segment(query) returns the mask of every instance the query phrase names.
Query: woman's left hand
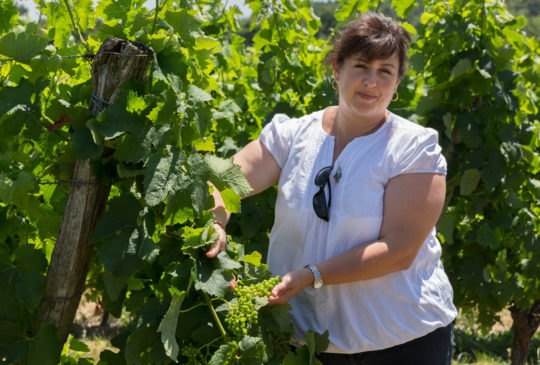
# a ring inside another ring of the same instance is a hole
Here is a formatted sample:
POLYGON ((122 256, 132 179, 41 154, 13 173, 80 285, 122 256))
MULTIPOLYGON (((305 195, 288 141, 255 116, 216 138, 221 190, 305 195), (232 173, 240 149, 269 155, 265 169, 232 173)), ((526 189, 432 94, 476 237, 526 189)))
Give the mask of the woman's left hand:
POLYGON ((269 301, 268 305, 278 305, 285 304, 298 292, 313 283, 314 279, 312 272, 308 268, 305 268, 285 274, 280 283, 273 288, 269 297, 268 296, 269 301))

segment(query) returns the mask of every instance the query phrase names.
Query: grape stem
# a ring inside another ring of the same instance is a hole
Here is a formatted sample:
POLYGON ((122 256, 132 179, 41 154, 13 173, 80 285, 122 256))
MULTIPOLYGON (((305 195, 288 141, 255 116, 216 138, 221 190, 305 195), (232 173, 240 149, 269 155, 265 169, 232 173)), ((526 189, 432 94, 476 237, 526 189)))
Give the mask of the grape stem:
POLYGON ((221 334, 224 339, 227 339, 227 334, 215 310, 212 304, 211 300, 206 293, 204 294, 206 301, 206 303, 209 308, 212 315, 216 323, 221 334))

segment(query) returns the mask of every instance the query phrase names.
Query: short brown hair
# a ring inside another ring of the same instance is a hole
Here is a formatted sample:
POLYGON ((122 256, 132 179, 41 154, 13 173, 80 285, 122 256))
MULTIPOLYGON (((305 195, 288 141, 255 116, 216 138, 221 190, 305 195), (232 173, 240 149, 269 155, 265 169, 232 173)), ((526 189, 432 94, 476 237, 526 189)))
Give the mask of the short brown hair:
POLYGON ((335 40, 332 50, 328 53, 328 59, 331 63, 335 61, 337 66, 341 67, 346 58, 361 51, 363 57, 369 62, 375 59, 387 59, 397 52, 399 60, 398 78, 400 78, 404 75, 406 66, 408 61, 408 45, 411 40, 409 33, 400 25, 391 19, 372 12, 364 14, 358 19, 352 21, 343 29, 335 40))

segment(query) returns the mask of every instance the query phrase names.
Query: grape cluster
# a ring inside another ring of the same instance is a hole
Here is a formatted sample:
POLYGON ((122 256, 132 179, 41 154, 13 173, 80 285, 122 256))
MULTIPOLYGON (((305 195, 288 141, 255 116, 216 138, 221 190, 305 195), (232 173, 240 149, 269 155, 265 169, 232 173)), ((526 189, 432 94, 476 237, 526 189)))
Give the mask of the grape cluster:
POLYGON ((193 345, 189 344, 182 347, 181 352, 182 355, 187 358, 187 362, 184 364, 195 365, 201 363, 197 360, 199 360, 199 355, 200 353, 198 349, 193 346, 193 345))
POLYGON ((243 285, 241 282, 236 288, 235 295, 238 299, 237 303, 229 307, 228 311, 228 315, 225 320, 234 336, 241 338, 248 334, 248 329, 257 324, 258 320, 258 312, 255 308, 255 299, 258 297, 268 297, 270 294, 273 287, 278 284, 282 279, 278 276, 250 285, 243 285))

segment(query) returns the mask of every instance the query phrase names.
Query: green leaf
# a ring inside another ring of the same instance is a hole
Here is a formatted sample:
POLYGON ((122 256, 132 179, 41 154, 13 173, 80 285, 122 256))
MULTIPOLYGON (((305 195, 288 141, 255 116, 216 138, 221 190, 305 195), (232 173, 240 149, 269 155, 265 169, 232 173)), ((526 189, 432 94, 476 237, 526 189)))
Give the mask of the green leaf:
POLYGON ((476 189, 483 173, 477 169, 473 168, 474 169, 467 169, 463 174, 461 178, 460 185, 460 195, 465 196, 472 194, 476 189))
POLYGON ((150 206, 154 206, 166 199, 170 191, 174 189, 182 173, 182 165, 186 157, 184 153, 179 148, 167 146, 167 149, 161 154, 157 153, 153 154, 146 165, 148 169, 145 175, 144 183, 145 187, 145 201, 150 206))
POLYGON ((284 305, 266 306, 260 309, 259 314, 259 319, 261 324, 267 329, 272 332, 284 334, 293 334, 294 329, 289 312, 291 311, 291 307, 288 303, 284 305))
POLYGON ((213 228, 213 227, 193 228, 186 226, 183 229, 182 237, 183 241, 182 249, 183 251, 187 250, 196 249, 207 246, 212 243, 218 238, 218 234, 213 228))
POLYGON ((188 191, 192 199, 192 205, 196 213, 199 215, 206 209, 210 209, 212 207, 207 207, 209 195, 209 187, 207 183, 210 178, 211 173, 208 165, 200 154, 191 154, 188 159, 188 163, 190 167, 189 172, 189 176, 186 182, 188 187, 188 191))
POLYGON ((266 356, 264 349, 264 343, 261 338, 248 336, 246 336, 238 343, 241 354, 240 364, 253 365, 259 365, 267 361, 266 356))
POLYGON ((209 365, 220 365, 227 364, 229 360, 235 359, 237 348, 236 343, 232 342, 228 342, 230 343, 223 344, 216 350, 209 361, 209 365))
MULTIPOLYGON (((111 271, 105 270, 103 274, 102 278, 108 297, 114 302, 119 299, 122 292, 126 287, 128 280, 127 275, 120 276, 112 273, 111 271)), ((111 268, 115 268, 112 265, 111 268)))
POLYGON ((12 197, 15 190, 14 181, 9 178, 9 177, 2 174, 0 174, 0 200, 4 202, 5 203, 11 203, 12 201, 12 197))
POLYGON ((220 194, 223 199, 225 206, 226 210, 230 212, 231 213, 240 213, 241 211, 241 199, 239 195, 234 191, 232 189, 226 188, 221 191, 220 190, 220 194))
POLYGON ((12 1, 2 1, 0 4, 0 34, 11 30, 18 17, 18 8, 14 5, 12 1))
POLYGON ((452 80, 460 76, 473 69, 473 67, 471 62, 468 58, 464 58, 459 60, 457 64, 452 68, 451 73, 450 79, 452 80))
POLYGON ((79 352, 90 352, 90 350, 88 346, 85 343, 78 340, 74 337, 71 337, 69 341, 69 346, 70 350, 76 351, 79 352))
POLYGON ((165 18, 168 24, 170 24, 176 32, 180 35, 181 39, 189 40, 201 34, 200 26, 205 20, 199 12, 194 10, 181 9, 183 10, 171 11, 166 11, 165 18))
POLYGON ((480 227, 477 232, 477 240, 479 244, 485 247, 490 247, 494 249, 496 249, 498 245, 498 241, 497 236, 493 230, 491 229, 487 223, 483 223, 480 227))
POLYGON ((185 290, 173 297, 170 305, 158 328, 158 332, 161 332, 161 340, 165 349, 166 354, 175 361, 177 361, 179 351, 179 347, 176 341, 176 331, 179 313, 182 303, 186 295, 185 290))
POLYGON ((18 299, 21 300, 30 311, 36 310, 40 303, 45 287, 45 278, 41 272, 30 269, 23 270, 18 270, 16 278, 16 288, 15 292, 18 299))
POLYGON ((9 32, 11 33, 6 34, 0 38, 0 53, 10 58, 15 58, 13 59, 28 61, 47 47, 48 40, 35 34, 9 32))
POLYGON ((335 16, 336 20, 341 22, 350 19, 355 12, 360 10, 363 4, 363 1, 359 0, 354 0, 350 1, 346 1, 342 2, 338 10, 336 11, 335 16))
POLYGON ((28 349, 26 355, 21 362, 22 365, 32 365, 36 364, 45 365, 56 365, 59 363, 60 357, 61 344, 56 334, 56 329, 50 324, 44 323, 40 325, 35 336, 28 341, 28 349))
POLYGON ((139 96, 135 91, 129 89, 128 93, 126 102, 127 100, 126 110, 131 113, 139 113, 144 110, 147 106, 147 105, 143 97, 139 96))
POLYGON ((456 215, 446 211, 439 221, 437 225, 438 230, 440 234, 444 237, 444 242, 449 244, 453 244, 454 240, 454 231, 457 219, 456 215))
POLYGON ((144 122, 135 114, 130 113, 120 105, 115 103, 109 106, 98 116, 96 125, 92 128, 94 132, 97 132, 104 136, 105 140, 110 140, 120 136, 127 132, 137 133, 142 128, 144 128, 144 122))
POLYGON ((308 347, 312 353, 318 354, 325 351, 329 344, 329 339, 328 335, 330 334, 326 331, 322 334, 317 333, 310 330, 306 334, 306 340, 308 347))
POLYGON ((72 131, 70 135, 71 141, 71 145, 76 159, 83 160, 95 158, 101 155, 103 150, 103 146, 96 144, 91 133, 89 129, 80 129, 72 131))
POLYGON ((256 266, 261 266, 262 256, 259 252, 255 251, 251 253, 247 255, 246 255, 239 260, 245 262, 246 262, 256 266))
POLYGON ((209 51, 211 55, 212 54, 217 53, 222 51, 222 46, 220 42, 214 38, 206 36, 201 36, 196 39, 194 47, 195 50, 204 50, 209 51))
POLYGON ((203 291, 212 296, 219 297, 223 297, 230 288, 230 280, 234 277, 230 274, 221 269, 217 269, 210 267, 206 265, 202 266, 198 265, 197 268, 197 279, 195 283, 195 289, 203 291))
POLYGON ((20 82, 18 86, 12 87, 3 87, 0 91, 0 116, 2 116, 11 110, 15 107, 21 105, 31 105, 31 98, 34 92, 32 85, 25 79, 20 82))
POLYGON ((283 361, 283 365, 310 365, 314 363, 313 357, 310 353, 308 347, 304 345, 296 348, 295 352, 289 352, 283 361))
POLYGON ((131 333, 128 338, 125 347, 125 359, 128 365, 139 365, 155 363, 165 363, 166 357, 161 342, 161 340, 157 332, 155 327, 144 327, 131 333))
POLYGON ((247 195, 252 189, 247 180, 239 165, 234 164, 232 158, 227 159, 223 159, 214 155, 205 155, 205 161, 210 169, 211 173, 210 181, 221 191, 227 187, 232 189, 237 195, 242 196, 247 195))
POLYGON ((91 242, 95 242, 111 235, 117 235, 126 230, 130 232, 137 226, 137 220, 141 206, 137 198, 130 194, 125 194, 108 201, 109 209, 98 221, 91 242))
POLYGON ((238 269, 242 267, 242 265, 236 261, 232 260, 225 251, 222 251, 218 253, 217 258, 219 262, 221 268, 225 270, 231 270, 238 269))
POLYGON ((407 16, 413 8, 417 5, 416 0, 392 0, 392 7, 394 7, 397 15, 401 18, 406 18, 407 16))
POLYGON ((0 355, 3 362, 10 364, 15 364, 24 356, 27 350, 27 338, 24 332, 24 329, 15 323, 6 321, 0 321, 0 355))
POLYGON ((213 99, 211 95, 206 92, 193 84, 188 85, 188 99, 195 103, 199 103, 211 101, 213 99))

